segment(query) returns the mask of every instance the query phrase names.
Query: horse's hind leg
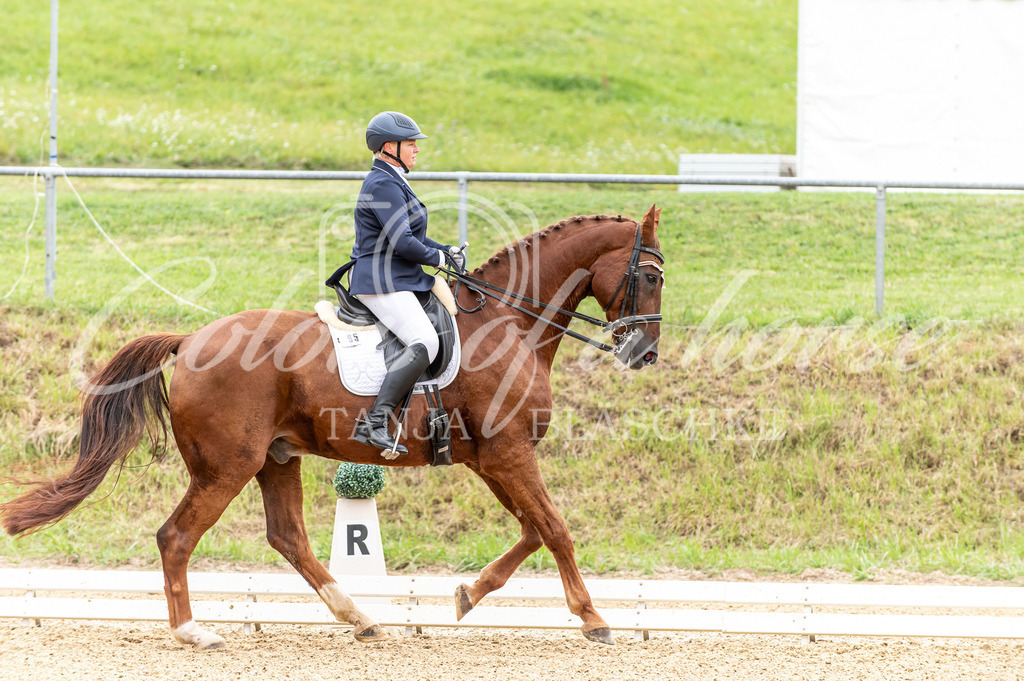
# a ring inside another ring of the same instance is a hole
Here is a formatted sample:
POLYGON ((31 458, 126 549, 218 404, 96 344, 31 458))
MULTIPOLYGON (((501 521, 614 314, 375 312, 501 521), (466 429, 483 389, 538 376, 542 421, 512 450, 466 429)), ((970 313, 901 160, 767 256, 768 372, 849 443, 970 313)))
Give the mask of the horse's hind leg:
POLYGON ((190 605, 187 572, 188 562, 201 537, 220 517, 232 499, 236 497, 256 471, 245 472, 245 460, 237 461, 237 468, 230 472, 225 467, 201 479, 194 474, 187 492, 171 516, 157 533, 157 541, 161 556, 165 581, 165 592, 168 603, 170 625, 174 638, 182 644, 190 644, 201 650, 220 648, 226 643, 223 638, 198 626, 193 619, 190 605))
POLYGON ((470 586, 462 583, 455 592, 457 620, 460 620, 488 594, 502 587, 521 564, 531 555, 543 546, 543 540, 531 522, 515 504, 500 483, 482 472, 475 465, 467 464, 488 486, 498 500, 521 524, 521 536, 518 542, 509 550, 484 568, 475 582, 470 586))
POLYGON ((343 590, 315 556, 311 548, 303 516, 303 493, 300 474, 301 459, 296 457, 281 465, 269 456, 264 466, 256 476, 262 492, 267 520, 267 538, 272 547, 283 555, 296 570, 313 588, 339 621, 351 623, 354 627, 354 637, 361 642, 381 641, 390 638, 386 630, 358 608, 348 594, 343 590))

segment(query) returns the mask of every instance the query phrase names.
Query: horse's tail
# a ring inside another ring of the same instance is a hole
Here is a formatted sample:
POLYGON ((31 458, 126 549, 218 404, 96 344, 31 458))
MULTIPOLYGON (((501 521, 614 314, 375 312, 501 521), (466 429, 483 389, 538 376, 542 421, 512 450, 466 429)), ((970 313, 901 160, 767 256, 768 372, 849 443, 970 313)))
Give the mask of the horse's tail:
POLYGON ((154 461, 164 453, 167 436, 168 393, 162 370, 174 361, 164 363, 168 355, 176 352, 185 336, 169 334, 158 334, 138 338, 121 349, 101 372, 82 390, 85 394, 78 458, 71 471, 59 479, 35 483, 34 489, 0 507, 3 528, 11 535, 30 533, 65 517, 99 486, 112 466, 126 458, 148 432, 155 445, 154 461))

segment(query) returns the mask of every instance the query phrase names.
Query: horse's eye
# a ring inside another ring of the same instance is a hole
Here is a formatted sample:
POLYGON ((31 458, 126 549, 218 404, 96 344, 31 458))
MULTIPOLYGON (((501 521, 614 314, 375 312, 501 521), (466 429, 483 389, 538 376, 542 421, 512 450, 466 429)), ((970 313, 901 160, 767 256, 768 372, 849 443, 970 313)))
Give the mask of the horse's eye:
POLYGON ((656 285, 659 277, 655 275, 648 273, 646 277, 649 283, 653 285, 656 285))

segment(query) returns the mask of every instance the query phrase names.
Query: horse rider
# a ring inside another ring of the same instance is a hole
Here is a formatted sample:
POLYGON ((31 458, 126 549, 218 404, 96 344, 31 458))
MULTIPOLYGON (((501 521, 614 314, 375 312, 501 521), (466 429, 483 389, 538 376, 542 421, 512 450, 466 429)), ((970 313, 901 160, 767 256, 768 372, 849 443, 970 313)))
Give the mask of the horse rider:
POLYGON ((457 247, 439 243, 427 237, 427 210, 404 176, 415 165, 419 140, 426 138, 412 118, 398 112, 386 111, 371 118, 366 131, 366 145, 375 156, 371 169, 362 186, 355 211, 355 243, 351 256, 355 261, 349 274, 350 292, 405 344, 405 348, 392 362, 374 404, 364 419, 358 421, 353 436, 357 441, 402 454, 408 453, 404 446, 396 443, 388 427, 396 408, 410 392, 419 377, 435 358, 439 350, 438 336, 417 298, 417 293, 430 291, 435 279, 420 266, 442 267, 449 263, 464 266, 464 255, 457 247))

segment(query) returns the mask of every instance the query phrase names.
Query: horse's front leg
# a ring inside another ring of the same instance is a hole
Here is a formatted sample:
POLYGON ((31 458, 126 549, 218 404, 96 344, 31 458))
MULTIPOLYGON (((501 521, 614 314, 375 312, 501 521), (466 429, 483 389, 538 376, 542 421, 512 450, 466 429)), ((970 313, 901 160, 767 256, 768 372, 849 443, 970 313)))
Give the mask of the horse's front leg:
POLYGON ((507 492, 509 499, 525 516, 537 531, 555 559, 564 587, 568 609, 583 620, 582 633, 590 640, 614 646, 614 639, 607 623, 597 612, 577 566, 572 539, 565 523, 556 508, 544 482, 532 447, 526 445, 512 451, 506 450, 492 457, 481 456, 481 470, 496 481, 507 492))
POLYGON ((543 540, 531 522, 516 506, 502 486, 495 480, 482 472, 476 464, 467 464, 488 486, 499 501, 521 524, 521 538, 511 549, 483 569, 479 577, 472 585, 461 584, 455 592, 457 620, 460 620, 488 594, 502 587, 520 565, 543 545, 543 540))
POLYGON ((313 588, 338 620, 354 625, 354 637, 361 642, 374 642, 390 639, 388 632, 360 609, 315 556, 311 548, 303 516, 303 495, 300 470, 302 460, 298 457, 292 458, 283 465, 268 457, 265 465, 256 477, 262 492, 267 521, 267 539, 271 546, 283 555, 296 570, 313 588))

